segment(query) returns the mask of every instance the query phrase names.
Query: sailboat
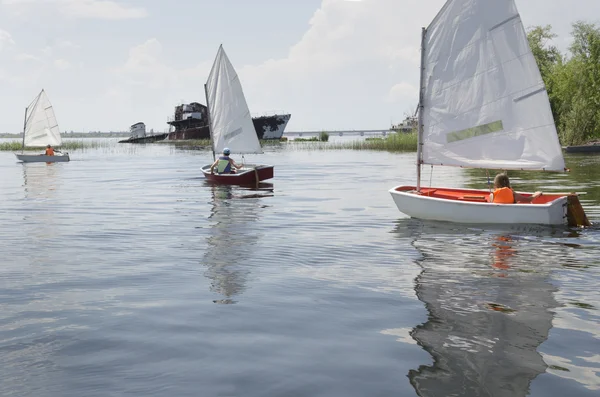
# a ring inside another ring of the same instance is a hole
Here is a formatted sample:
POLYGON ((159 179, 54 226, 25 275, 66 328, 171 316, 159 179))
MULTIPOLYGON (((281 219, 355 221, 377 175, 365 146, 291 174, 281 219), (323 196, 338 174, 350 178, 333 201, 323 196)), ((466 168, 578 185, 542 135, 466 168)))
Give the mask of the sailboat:
POLYGON ((44 154, 39 155, 33 154, 23 154, 25 147, 46 147, 47 145, 58 146, 62 145, 62 141, 54 110, 43 88, 38 95, 25 110, 25 116, 23 137, 22 150, 21 154, 15 153, 17 159, 23 162, 68 162, 70 159, 68 153, 61 155, 48 156, 44 154))
MULTIPOLYGON (((250 112, 247 105, 239 79, 221 44, 219 48, 205 87, 205 92, 208 111, 208 118, 213 156, 215 160, 215 153, 222 153, 224 148, 229 148, 232 154, 263 153, 262 149, 255 130, 250 112)), ((202 167, 202 172, 209 181, 222 184, 251 185, 273 177, 275 168, 271 165, 256 165, 246 164, 234 173, 226 174, 210 173, 210 164, 202 167)))
MULTIPOLYGON (((488 203, 490 191, 421 186, 421 167, 425 164, 433 166, 452 166, 498 170, 540 170, 562 172, 566 169, 545 86, 528 42, 524 28, 514 0, 489 1, 479 0, 448 0, 429 26, 422 29, 420 83, 418 119, 417 186, 398 186, 389 190, 400 212, 415 218, 464 223, 507 224, 553 224, 590 225, 575 193, 544 194, 528 204, 500 204, 488 203)), ((527 197, 531 193, 520 193, 527 197)))

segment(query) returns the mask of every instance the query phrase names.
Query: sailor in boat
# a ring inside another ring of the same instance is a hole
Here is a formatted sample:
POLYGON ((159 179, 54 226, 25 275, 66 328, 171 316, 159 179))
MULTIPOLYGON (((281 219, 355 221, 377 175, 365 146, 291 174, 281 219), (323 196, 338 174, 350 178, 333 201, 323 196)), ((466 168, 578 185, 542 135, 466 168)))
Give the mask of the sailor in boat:
POLYGON ((48 156, 54 156, 56 152, 57 153, 61 153, 62 155, 62 152, 53 148, 50 144, 48 144, 45 151, 45 155, 48 156))
POLYGON ((230 153, 230 148, 224 148, 222 157, 221 155, 211 166, 210 171, 212 175, 214 173, 214 169, 216 166, 218 174, 226 174, 235 173, 235 171, 232 167, 237 169, 241 169, 244 165, 238 165, 233 159, 229 157, 230 153))
POLYGON ((528 203, 533 201, 536 198, 541 196, 543 192, 539 191, 530 196, 524 196, 513 191, 510 186, 510 182, 507 174, 501 173, 494 178, 494 192, 489 197, 489 202, 499 204, 510 204, 520 202, 520 203, 524 202, 528 203))

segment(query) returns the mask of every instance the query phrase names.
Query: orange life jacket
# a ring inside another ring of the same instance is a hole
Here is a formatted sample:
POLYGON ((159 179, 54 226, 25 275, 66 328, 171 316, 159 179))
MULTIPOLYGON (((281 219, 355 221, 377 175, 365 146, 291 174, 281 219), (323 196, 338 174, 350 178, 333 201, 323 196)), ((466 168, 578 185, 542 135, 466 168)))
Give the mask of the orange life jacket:
POLYGON ((493 193, 493 203, 508 204, 516 203, 515 202, 514 194, 512 190, 513 189, 506 187, 502 187, 504 188, 495 189, 493 193))
POLYGON ((54 156, 54 149, 52 148, 46 148, 45 155, 50 156, 54 156))

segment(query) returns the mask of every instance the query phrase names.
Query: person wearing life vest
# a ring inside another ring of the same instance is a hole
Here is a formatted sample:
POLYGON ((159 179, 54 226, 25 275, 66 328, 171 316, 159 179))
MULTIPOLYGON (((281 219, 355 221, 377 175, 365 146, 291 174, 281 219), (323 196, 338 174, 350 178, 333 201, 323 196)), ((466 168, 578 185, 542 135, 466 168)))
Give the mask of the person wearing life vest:
POLYGON ((62 153, 61 151, 54 149, 49 143, 47 146, 44 154, 47 156, 54 156, 56 152, 57 153, 62 153))
POLYGON ((499 173, 494 180, 494 192, 489 197, 489 202, 497 204, 510 204, 524 202, 528 203, 533 201, 536 198, 542 195, 541 191, 536 192, 530 196, 524 196, 518 193, 514 192, 510 186, 510 181, 506 173, 499 173))
POLYGON ((215 167, 218 174, 224 174, 235 173, 235 169, 234 171, 233 168, 240 169, 244 166, 236 164, 234 160, 229 157, 230 153, 230 148, 223 148, 223 155, 218 158, 211 166, 210 169, 211 174, 213 174, 215 167))

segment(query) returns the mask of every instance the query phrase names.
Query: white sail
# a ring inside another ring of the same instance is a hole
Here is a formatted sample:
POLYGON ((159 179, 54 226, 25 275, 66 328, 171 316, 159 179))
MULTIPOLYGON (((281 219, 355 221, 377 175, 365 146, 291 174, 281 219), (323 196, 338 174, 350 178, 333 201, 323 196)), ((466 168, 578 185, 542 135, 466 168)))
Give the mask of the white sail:
POLYGON ((26 118, 24 137, 24 146, 45 146, 49 144, 55 146, 61 146, 62 140, 56 118, 51 104, 44 90, 43 89, 40 93, 28 108, 26 118))
POLYGON ((423 47, 424 52, 422 157, 425 164, 495 169, 518 169, 563 171, 565 166, 546 90, 534 57, 530 49, 520 16, 513 0, 449 0, 427 29, 423 47))
POLYGON ((217 154, 227 147, 234 153, 262 153, 262 151, 242 89, 239 79, 222 46, 220 46, 206 85, 207 102, 209 114, 211 135, 213 140, 213 148, 217 154))

